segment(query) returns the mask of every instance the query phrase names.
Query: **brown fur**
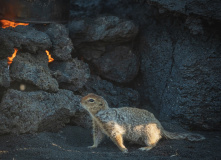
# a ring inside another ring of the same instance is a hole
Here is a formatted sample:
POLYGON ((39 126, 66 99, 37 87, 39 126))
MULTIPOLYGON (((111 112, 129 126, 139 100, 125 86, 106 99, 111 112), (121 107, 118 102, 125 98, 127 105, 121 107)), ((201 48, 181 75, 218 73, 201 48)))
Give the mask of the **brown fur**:
POLYGON ((164 130, 160 122, 156 119, 154 115, 146 110, 135 108, 128 107, 118 108, 109 108, 108 104, 104 98, 100 96, 91 93, 81 99, 81 104, 90 114, 92 118, 93 122, 93 138, 94 144, 89 148, 96 148, 102 140, 104 136, 104 134, 108 136, 118 147, 122 152, 127 153, 128 151, 126 147, 124 146, 123 141, 124 139, 137 144, 145 145, 147 146, 139 149, 148 151, 153 148, 162 137, 165 137, 171 139, 187 139, 191 141, 199 141, 205 139, 203 136, 197 134, 183 133, 172 133, 164 130))

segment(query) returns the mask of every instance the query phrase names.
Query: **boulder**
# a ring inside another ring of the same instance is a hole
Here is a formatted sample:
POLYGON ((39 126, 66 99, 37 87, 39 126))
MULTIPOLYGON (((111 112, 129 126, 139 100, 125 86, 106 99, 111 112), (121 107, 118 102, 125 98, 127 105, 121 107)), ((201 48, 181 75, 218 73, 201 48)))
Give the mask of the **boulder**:
POLYGON ((93 19, 91 19, 75 20, 71 21, 69 25, 70 36, 74 44, 75 45, 79 44, 83 42, 97 42, 102 41, 100 42, 116 43, 127 42, 131 40, 136 36, 138 32, 138 28, 137 27, 133 22, 128 20, 124 20, 114 16, 104 16, 93 19))
POLYGON ((106 47, 104 43, 101 43, 95 42, 93 43, 82 43, 79 45, 75 47, 77 51, 76 54, 76 56, 80 57, 82 59, 86 59, 84 60, 91 61, 93 59, 97 59, 103 55, 106 51, 106 47))
POLYGON ((189 126, 193 128, 209 130, 216 130, 220 128, 221 120, 221 73, 219 68, 221 67, 220 58, 221 48, 219 47, 221 42, 212 38, 205 42, 197 38, 190 39, 190 38, 183 35, 183 39, 178 40, 174 46, 174 50, 173 55, 174 61, 171 67, 170 77, 167 82, 164 92, 162 96, 162 104, 161 117, 165 117, 168 114, 179 121, 183 124, 189 126))
POLYGON ((80 97, 75 95, 70 91, 64 90, 60 90, 56 93, 49 93, 42 91, 29 92, 25 92, 9 89, 4 96, 0 105, 0 135, 12 133, 12 134, 31 133, 42 131, 55 131, 60 128, 64 126, 65 124, 70 122, 71 117, 75 116, 75 112, 79 109, 80 97))
MULTIPOLYGON (((14 47, 13 43, 11 43, 7 41, 6 42, 3 36, 0 36, 0 50, 1 48, 0 53, 0 59, 6 59, 6 58, 11 56, 14 52, 14 47)), ((2 32, 0 28, 0 33, 2 32)))
POLYGON ((59 60, 66 61, 72 58, 71 56, 72 48, 73 50, 73 45, 71 39, 69 38, 69 34, 68 30, 64 25, 60 24, 48 24, 50 25, 45 25, 47 26, 43 29, 45 30, 44 32, 49 36, 52 43, 52 50, 51 54, 52 56, 55 60, 59 60))
POLYGON ((178 1, 170 0, 148 0, 147 2, 151 3, 149 4, 154 4, 158 6, 158 7, 162 7, 168 9, 169 11, 173 11, 188 15, 194 14, 200 16, 214 19, 221 20, 221 10, 220 5, 221 7, 221 1, 219 0, 212 0, 214 1, 208 0, 184 0, 176 0, 178 1))
MULTIPOLYGON (((184 126, 193 129, 215 130, 220 128, 221 116, 221 100, 219 95, 221 95, 221 73, 219 68, 221 68, 220 57, 221 50, 219 34, 209 37, 203 35, 194 37, 186 31, 180 29, 180 27, 175 23, 167 29, 163 26, 149 26, 146 30, 145 34, 143 34, 141 42, 141 56, 142 62, 141 67, 142 79, 143 83, 142 90, 144 96, 143 101, 149 101, 154 106, 156 110, 160 111, 160 118, 164 120, 173 119, 180 122, 184 126)), ((213 31, 216 32, 215 28, 213 31)))
POLYGON ((96 72, 102 77, 109 80, 120 83, 126 83, 130 82, 137 76, 139 68, 139 63, 138 58, 129 47, 123 46, 120 46, 113 48, 105 53, 104 55, 97 59, 93 59, 92 62, 96 68, 96 72))
POLYGON ((53 73, 53 77, 58 81, 60 88, 68 89, 74 91, 76 91, 84 86, 90 76, 90 70, 87 64, 82 61, 76 59, 72 59, 71 61, 64 62, 60 61, 54 62, 50 65, 50 69, 55 73, 53 73))
POLYGON ((9 56, 14 52, 14 48, 19 48, 20 50, 22 49, 27 51, 30 53, 35 53, 38 51, 45 51, 45 50, 50 48, 52 44, 48 35, 42 32, 35 30, 33 27, 29 26, 18 26, 15 28, 10 27, 4 29, 0 28, 0 43, 1 41, 0 47, 3 48, 1 56, 3 55, 7 56, 5 58, 9 56))
POLYGON ((50 92, 57 92, 59 89, 58 82, 53 78, 52 77, 50 69, 48 67, 48 58, 45 52, 39 52, 38 54, 34 55, 33 55, 29 53, 23 53, 18 51, 17 55, 14 59, 10 67, 10 76, 13 81, 21 82, 25 82, 33 85, 37 87, 40 89, 50 92))
POLYGON ((102 1, 100 0, 92 0, 94 1, 88 0, 70 0, 71 3, 70 8, 70 16, 71 18, 88 17, 96 17, 96 15, 100 12, 102 8, 100 2, 102 1))
MULTIPOLYGON (((165 30, 159 31, 156 28, 156 31, 150 32, 147 31, 142 38, 141 41, 142 42, 139 47, 140 47, 141 51, 141 70, 142 76, 143 86, 141 86, 141 91, 143 91, 143 97, 144 101, 150 101, 153 106, 154 106, 156 110, 160 111, 160 110, 162 106, 161 98, 164 92, 165 85, 166 85, 170 75, 173 58, 172 54, 173 54, 173 43, 169 33, 168 34, 165 30)), ((162 28, 158 28, 159 30, 162 28)), ((150 30, 152 29, 151 27, 150 30)))
POLYGON ((10 86, 10 81, 11 81, 8 67, 7 60, 8 59, 2 59, 4 60, 0 60, 0 86, 7 88, 10 86))
POLYGON ((92 121, 91 117, 87 111, 82 107, 78 110, 77 110, 74 116, 74 118, 73 116, 70 120, 70 124, 77 126, 80 126, 84 128, 90 128, 91 130, 93 123, 92 125, 92 121))

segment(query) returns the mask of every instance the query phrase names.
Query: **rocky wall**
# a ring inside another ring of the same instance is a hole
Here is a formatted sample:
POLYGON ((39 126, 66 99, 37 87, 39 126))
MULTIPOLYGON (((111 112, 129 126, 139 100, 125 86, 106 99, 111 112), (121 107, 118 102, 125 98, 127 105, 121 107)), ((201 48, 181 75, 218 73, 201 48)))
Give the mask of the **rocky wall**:
POLYGON ((95 72, 102 77, 120 85, 131 86, 140 93, 142 106, 151 105, 159 115, 159 119, 178 122, 183 126, 193 129, 219 130, 221 122, 221 101, 220 97, 221 93, 221 76, 220 69, 221 55, 220 8, 221 2, 216 0, 212 1, 172 1, 168 0, 164 1, 158 0, 130 0, 124 1, 116 0, 105 2, 100 0, 88 1, 78 1, 72 1, 72 7, 71 16, 76 27, 69 27, 70 30, 74 30, 75 35, 87 35, 86 29, 93 27, 96 23, 95 18, 106 15, 112 15, 132 21, 139 29, 138 35, 129 42, 117 43, 112 42, 108 43, 103 43, 95 40, 82 43, 82 38, 77 45, 76 49, 89 63, 91 68, 95 68, 95 72), (123 46, 129 46, 131 53, 135 55, 127 56, 129 54, 121 52, 123 46), (85 27, 84 19, 94 19, 94 21, 90 21, 89 27, 85 27), (119 59, 123 54, 128 58, 119 59), (139 65, 138 71, 134 68, 139 65), (128 76, 128 72, 133 75, 135 76, 128 76), (138 63, 135 62, 138 58, 138 63), (108 62, 115 61, 112 63, 108 62))
POLYGON ((110 1, 94 0, 71 0, 70 22, 66 25, 58 24, 19 26, 15 28, 0 29, 0 134, 40 132, 45 131, 55 131, 67 124, 78 125, 85 127, 91 127, 91 118, 80 105, 79 101, 81 97, 91 92, 103 96, 111 107, 119 107, 128 106, 149 109, 145 106, 151 106, 161 121, 179 122, 181 126, 193 129, 220 130, 221 118, 221 75, 220 70, 221 55, 220 8, 218 7, 219 1, 212 3, 208 1, 173 1, 143 0, 114 0, 110 1), (6 59, 14 52, 14 48, 18 49, 17 55, 9 67, 6 59), (45 50, 49 51, 54 61, 49 63, 45 50))
MULTIPOLYGON (((0 59, 0 134, 13 134, 30 133, 46 131, 57 131, 66 124, 79 125, 83 127, 91 127, 91 118, 87 113, 80 105, 80 98, 85 95, 91 92, 98 94, 105 97, 110 105, 114 105, 114 107, 118 107, 122 105, 139 105, 139 96, 138 92, 130 88, 125 88, 121 86, 116 86, 110 82, 103 81, 102 79, 98 79, 91 75, 89 65, 80 58, 75 56, 73 50, 76 45, 73 45, 74 40, 69 38, 69 31, 66 26, 61 24, 35 25, 31 24, 30 26, 19 26, 15 28, 10 27, 4 29, 0 27, 0 40, 1 42, 0 59), (18 51, 11 64, 7 64, 8 59, 17 48, 18 51), (46 53, 47 49, 55 61, 49 62, 49 58, 46 53)), ((97 20, 98 23, 106 19, 108 23, 103 25, 103 36, 99 38, 99 34, 96 30, 100 23, 90 29, 90 33, 97 37, 95 41, 99 41, 104 38, 106 43, 112 43, 117 36, 120 41, 129 41, 136 36, 137 29, 131 21, 125 21, 116 17, 112 17, 109 24, 109 17, 104 17, 97 20), (127 33, 123 31, 123 26, 129 24, 127 33), (113 25, 114 30, 108 30, 113 25), (117 31, 121 36, 115 33, 117 31), (105 27, 111 25, 107 28, 105 27)), ((126 47, 125 53, 129 54, 129 49, 126 47)), ((125 63, 124 65, 129 65, 125 63)))

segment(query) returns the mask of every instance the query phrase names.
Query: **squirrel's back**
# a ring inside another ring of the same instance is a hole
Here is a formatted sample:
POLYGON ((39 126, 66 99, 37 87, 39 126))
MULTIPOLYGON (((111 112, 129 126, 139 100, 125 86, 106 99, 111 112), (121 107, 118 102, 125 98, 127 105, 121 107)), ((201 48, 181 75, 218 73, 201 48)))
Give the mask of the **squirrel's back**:
POLYGON ((132 125, 138 125, 151 123, 155 123, 161 126, 160 122, 158 121, 152 113, 147 111, 147 110, 135 108, 129 107, 124 107, 120 108, 107 108, 109 109, 99 111, 96 115, 100 120, 105 122, 110 120, 115 121, 121 124, 125 124, 126 123, 132 125))

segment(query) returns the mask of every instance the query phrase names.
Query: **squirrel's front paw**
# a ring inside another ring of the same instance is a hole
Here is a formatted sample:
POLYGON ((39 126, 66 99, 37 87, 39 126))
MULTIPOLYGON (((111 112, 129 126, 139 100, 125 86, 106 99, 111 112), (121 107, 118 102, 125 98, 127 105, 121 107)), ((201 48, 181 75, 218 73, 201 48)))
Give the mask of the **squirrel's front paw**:
POLYGON ((128 153, 128 149, 126 148, 125 148, 121 151, 125 154, 128 153))
POLYGON ((93 146, 88 146, 88 148, 93 149, 93 148, 97 148, 97 146, 95 145, 91 145, 93 146))

